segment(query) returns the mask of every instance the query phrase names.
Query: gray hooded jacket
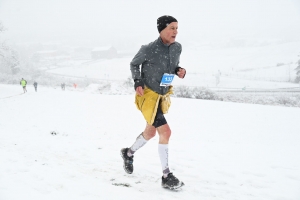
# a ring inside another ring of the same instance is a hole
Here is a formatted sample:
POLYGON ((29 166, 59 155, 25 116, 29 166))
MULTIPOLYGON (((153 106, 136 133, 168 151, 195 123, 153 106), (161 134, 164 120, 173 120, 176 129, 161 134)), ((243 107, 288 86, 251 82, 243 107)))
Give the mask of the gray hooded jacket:
POLYGON ((163 43, 160 37, 153 42, 152 42, 147 45, 143 45, 133 59, 130 64, 131 73, 134 80, 142 80, 145 85, 152 90, 159 94, 163 95, 167 93, 169 89, 169 86, 160 86, 161 79, 164 73, 175 74, 175 71, 179 64, 180 56, 182 49, 181 44, 177 42, 172 43, 171 45, 167 45, 163 43), (141 72, 140 69, 140 64, 141 66, 141 72))

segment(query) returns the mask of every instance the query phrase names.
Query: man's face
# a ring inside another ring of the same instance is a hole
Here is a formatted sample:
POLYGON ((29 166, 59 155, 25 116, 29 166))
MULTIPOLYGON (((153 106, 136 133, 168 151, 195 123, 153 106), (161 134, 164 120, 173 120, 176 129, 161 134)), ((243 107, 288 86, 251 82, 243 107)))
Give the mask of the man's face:
POLYGON ((165 29, 160 32, 160 36, 162 39, 163 43, 167 44, 171 44, 175 42, 176 36, 178 32, 177 30, 178 28, 178 22, 173 22, 169 24, 165 29))

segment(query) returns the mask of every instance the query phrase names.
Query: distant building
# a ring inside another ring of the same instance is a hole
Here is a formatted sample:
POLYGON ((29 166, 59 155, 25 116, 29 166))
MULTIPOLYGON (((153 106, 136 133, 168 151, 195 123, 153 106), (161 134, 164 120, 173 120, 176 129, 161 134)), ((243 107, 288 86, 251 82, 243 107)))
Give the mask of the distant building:
POLYGON ((106 46, 104 47, 98 47, 94 48, 91 52, 91 55, 92 59, 108 59, 115 58, 119 55, 117 55, 117 51, 114 47, 110 46, 106 46))

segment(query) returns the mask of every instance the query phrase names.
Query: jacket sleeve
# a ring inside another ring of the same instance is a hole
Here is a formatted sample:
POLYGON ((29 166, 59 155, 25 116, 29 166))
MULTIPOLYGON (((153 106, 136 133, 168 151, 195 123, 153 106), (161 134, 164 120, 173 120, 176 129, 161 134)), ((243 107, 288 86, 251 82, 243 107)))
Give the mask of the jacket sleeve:
POLYGON ((142 46, 131 62, 130 64, 130 68, 132 76, 133 80, 142 79, 141 75, 140 66, 144 61, 145 63, 146 57, 146 46, 142 46))
POLYGON ((178 62, 176 66, 179 67, 181 67, 179 65, 180 61, 180 57, 182 52, 182 46, 183 45, 179 44, 179 57, 178 62))

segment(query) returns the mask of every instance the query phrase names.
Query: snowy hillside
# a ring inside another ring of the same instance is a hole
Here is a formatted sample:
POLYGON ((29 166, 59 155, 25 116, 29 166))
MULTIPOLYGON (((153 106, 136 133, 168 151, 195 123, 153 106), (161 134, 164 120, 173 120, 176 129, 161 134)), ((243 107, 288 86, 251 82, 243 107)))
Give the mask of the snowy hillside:
MULTIPOLYGON (((298 83, 287 82, 290 80, 294 80, 295 76, 294 70, 295 66, 291 64, 278 67, 273 67, 265 69, 254 69, 246 71, 221 71, 220 82, 218 85, 219 88, 262 88, 266 89, 287 88, 299 87, 298 83)), ((92 81, 102 80, 107 81, 124 81, 131 76, 129 65, 131 58, 118 58, 120 59, 104 60, 100 60, 85 62, 74 66, 72 63, 65 62, 63 67, 59 67, 55 69, 47 70, 47 72, 56 75, 67 78, 77 78, 88 79, 92 81)), ((204 70, 201 72, 193 72, 195 66, 187 66, 187 73, 186 78, 182 80, 176 78, 173 83, 174 85, 197 86, 207 87, 211 88, 216 87, 216 81, 215 72, 212 70, 204 70)))
POLYGON ((200 44, 195 44, 186 48, 183 44, 183 51, 181 57, 181 62, 183 66, 186 66, 192 70, 189 71, 195 72, 212 71, 214 72, 219 69, 222 71, 230 71, 228 72, 244 69, 258 69, 266 67, 275 67, 278 63, 282 63, 286 64, 291 63, 295 63, 299 58, 299 49, 300 41, 293 42, 285 42, 281 43, 271 42, 265 45, 259 44, 261 45, 237 46, 226 46, 220 47, 208 45, 200 44))
MULTIPOLYGON (((183 53, 182 51, 180 66, 186 68, 187 74, 185 80, 175 80, 173 85, 216 87, 216 79, 215 74, 219 69, 221 72, 220 82, 217 86, 221 88, 255 88, 274 89, 282 87, 286 88, 295 87, 299 87, 299 84, 293 83, 296 76, 296 65, 298 50, 300 42, 295 42, 291 43, 287 43, 269 44, 264 46, 236 47, 212 47, 200 45, 191 45, 183 46, 183 53)), ((66 61, 55 66, 49 68, 46 72, 68 78, 81 78, 93 80, 124 81, 126 78, 131 77, 130 67, 130 63, 135 53, 130 56, 121 58, 94 60, 83 60, 82 62, 66 61)))
POLYGON ((135 154, 134 166, 135 170, 131 176, 124 172, 119 152, 121 148, 130 146, 143 130, 145 123, 142 116, 134 106, 134 95, 104 95, 88 89, 62 91, 54 88, 38 87, 38 92, 34 92, 33 87, 28 87, 28 93, 23 94, 20 86, 0 84, 0 200, 40 200, 55 199, 62 200, 71 199, 75 200, 124 199, 189 199, 222 200, 226 199, 259 200, 300 200, 300 161, 298 157, 300 139, 299 128, 300 112, 299 108, 293 108, 243 104, 191 99, 172 98, 172 105, 170 111, 166 116, 172 130, 170 145, 170 169, 186 184, 181 191, 173 192, 160 187, 161 168, 157 150, 158 137, 157 136, 135 154))

